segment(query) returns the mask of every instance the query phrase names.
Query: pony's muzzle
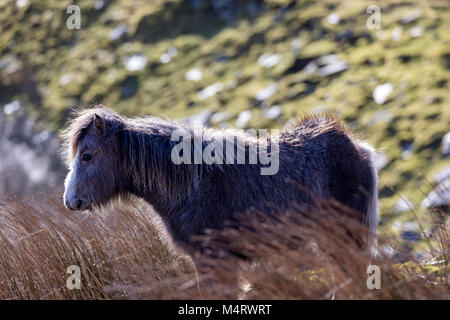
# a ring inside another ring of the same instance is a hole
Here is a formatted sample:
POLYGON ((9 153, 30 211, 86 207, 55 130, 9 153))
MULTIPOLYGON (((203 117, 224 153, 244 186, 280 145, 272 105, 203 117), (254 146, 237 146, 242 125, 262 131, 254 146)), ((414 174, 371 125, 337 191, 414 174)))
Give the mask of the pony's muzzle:
POLYGON ((85 208, 86 206, 87 208, 86 203, 84 203, 82 199, 77 198, 71 201, 70 202, 67 198, 64 202, 64 203, 66 207, 67 208, 71 210, 80 210, 85 208))

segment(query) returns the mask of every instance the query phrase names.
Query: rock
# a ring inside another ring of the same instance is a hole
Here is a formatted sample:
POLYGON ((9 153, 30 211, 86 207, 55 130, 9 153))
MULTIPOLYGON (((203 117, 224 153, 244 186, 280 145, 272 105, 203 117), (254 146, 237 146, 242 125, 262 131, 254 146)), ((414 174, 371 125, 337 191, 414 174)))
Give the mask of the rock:
MULTIPOLYGON (((127 42, 123 44, 123 47, 126 52, 128 52, 132 51, 133 48, 133 44, 129 42, 127 42)), ((105 56, 106 58, 106 53, 105 56)))
POLYGON ((442 100, 440 98, 433 95, 432 94, 428 94, 425 98, 425 103, 430 105, 433 104, 438 103, 442 100))
POLYGON ((442 153, 444 157, 450 156, 450 132, 446 133, 448 134, 445 134, 442 140, 442 153))
POLYGON ((392 226, 391 227, 393 232, 398 233, 396 232, 400 232, 401 228, 403 223, 401 221, 397 220, 392 224, 392 226))
POLYGON ((403 225, 403 231, 410 231, 417 232, 421 232, 419 223, 416 221, 408 221, 410 222, 405 222, 403 225))
POLYGON ((221 82, 217 82, 209 86, 198 92, 198 95, 199 99, 203 100, 215 95, 216 93, 222 91, 224 86, 221 82))
POLYGON ((291 44, 291 48, 292 52, 294 55, 298 55, 300 51, 302 44, 302 40, 300 38, 296 38, 292 40, 291 44))
POLYGON ((418 26, 411 28, 409 31, 410 35, 413 37, 418 37, 422 35, 423 33, 423 28, 419 26, 418 26))
POLYGON ((403 240, 410 241, 420 241, 422 238, 419 224, 418 223, 414 221, 415 222, 407 222, 403 224, 403 228, 401 236, 403 240))
POLYGON ((94 7, 96 10, 100 10, 104 7, 105 1, 103 0, 96 0, 94 3, 94 7))
MULTIPOLYGON (((306 67, 318 57, 305 57, 303 58, 299 57, 295 59, 293 64, 286 70, 286 74, 294 73, 302 70, 306 67)), ((317 66, 316 64, 316 68, 317 70, 317 66)))
POLYGON ((278 90, 278 86, 274 84, 273 84, 257 92, 255 98, 260 101, 263 101, 269 98, 274 95, 277 91, 278 90))
POLYGON ((14 55, 10 56, 10 57, 0 60, 0 70, 5 70, 7 74, 13 74, 22 69, 22 64, 20 60, 14 55))
POLYGON ((332 25, 334 25, 338 24, 340 20, 340 15, 335 12, 331 14, 327 17, 327 22, 332 25))
POLYGON ((268 109, 264 109, 262 113, 264 117, 268 119, 272 119, 272 120, 277 118, 281 115, 282 111, 281 107, 277 105, 274 105, 268 109))
POLYGON ((335 54, 332 54, 328 55, 322 56, 317 59, 318 64, 322 66, 323 65, 331 64, 336 62, 340 61, 339 57, 335 54))
POLYGON ((395 206, 395 211, 399 213, 409 211, 414 207, 411 201, 407 198, 400 198, 397 202, 395 206))
POLYGON ((134 71, 138 71, 143 70, 147 62, 147 57, 143 54, 139 53, 131 56, 124 59, 124 63, 127 70, 132 72, 134 71))
POLYGON ((309 63, 308 63, 303 70, 303 72, 307 75, 313 74, 318 68, 317 62, 313 61, 309 63))
POLYGON ((347 63, 343 61, 339 61, 328 65, 319 69, 319 75, 323 76, 327 76, 342 72, 349 68, 347 63))
POLYGON ((262 54, 258 59, 258 64, 263 67, 268 68, 272 67, 276 65, 281 62, 282 58, 283 57, 279 54, 262 54))
POLYGON ((382 245, 384 246, 380 246, 379 250, 382 255, 388 258, 396 261, 400 261, 403 260, 403 254, 398 250, 389 245, 382 245))
POLYGON ((19 101, 17 100, 16 100, 4 105, 3 110, 4 113, 8 115, 12 114, 18 110, 20 109, 21 105, 19 101))
POLYGON ((426 198, 422 201, 421 206, 426 209, 433 208, 444 208, 450 206, 450 178, 441 183, 432 191, 428 194, 426 198))
POLYGON ((17 0, 16 2, 16 6, 19 7, 23 7, 27 5, 28 4, 28 0, 17 0))
POLYGON ((67 85, 72 79, 72 74, 68 73, 70 74, 65 74, 60 77, 59 81, 62 86, 67 85))
POLYGON ((413 153, 413 148, 414 146, 412 142, 410 143, 408 143, 403 149, 402 153, 402 157, 403 159, 407 159, 411 157, 413 153))
POLYGON ((119 26, 114 29, 110 31, 109 36, 110 39, 114 41, 117 40, 123 36, 128 30, 128 25, 126 24, 120 24, 119 26))
POLYGON ((377 38, 377 39, 382 40, 386 40, 388 36, 387 32, 384 30, 381 29, 377 30, 375 34, 377 38))
POLYGON ((319 75, 324 76, 332 75, 343 71, 347 69, 349 65, 345 62, 340 60, 338 56, 334 54, 331 55, 329 55, 323 56, 317 59, 317 62, 321 67, 318 72, 319 72, 319 75))
POLYGON ((377 38, 377 39, 384 40, 385 40, 387 36, 386 37, 386 32, 383 30, 377 30, 375 34, 377 38))
POLYGON ((447 166, 437 172, 434 176, 434 181, 438 184, 439 184, 448 179, 450 179, 450 165, 447 166))
POLYGON ((212 115, 211 120, 212 123, 221 123, 226 121, 230 119, 230 115, 226 112, 217 112, 212 115))
POLYGON ((227 88, 231 89, 235 89, 238 85, 239 83, 236 79, 232 79, 228 81, 227 84, 227 88))
POLYGON ((173 57, 177 55, 177 49, 174 47, 169 47, 167 52, 163 53, 160 57, 160 62, 164 64, 169 63, 172 59, 173 57))
POLYGON ((398 27, 394 28, 391 34, 391 37, 393 41, 399 41, 401 38, 401 36, 403 32, 401 27, 398 27))
POLYGON ((160 57, 160 62, 164 64, 165 64, 171 61, 172 58, 171 57, 168 53, 163 53, 160 57))
POLYGON ((406 24, 413 22, 417 20, 422 17, 422 12, 419 10, 414 10, 416 11, 412 11, 405 14, 401 17, 401 23, 406 24))
POLYGON ((188 80, 194 81, 198 81, 202 79, 202 71, 198 68, 193 68, 189 70, 185 73, 185 79, 188 80))
POLYGON ((383 104, 387 99, 392 92, 393 90, 393 85, 390 83, 384 83, 386 84, 378 85, 373 92, 373 97, 376 103, 379 104, 383 104))
POLYGON ((242 112, 241 112, 238 117, 235 123, 237 127, 242 128, 246 127, 247 124, 250 119, 251 119, 252 113, 250 110, 246 110, 242 112))
POLYGON ((171 58, 172 57, 173 57, 177 55, 177 49, 174 47, 169 47, 167 52, 171 58))

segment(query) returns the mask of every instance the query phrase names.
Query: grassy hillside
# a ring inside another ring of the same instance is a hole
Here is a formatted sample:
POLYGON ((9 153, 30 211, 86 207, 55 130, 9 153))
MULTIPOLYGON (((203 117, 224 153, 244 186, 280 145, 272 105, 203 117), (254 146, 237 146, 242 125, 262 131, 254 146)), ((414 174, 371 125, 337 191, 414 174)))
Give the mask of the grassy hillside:
POLYGON ((450 157, 444 158, 441 148, 443 136, 449 131, 450 115, 450 7, 446 0, 378 1, 381 11, 381 30, 368 30, 366 9, 374 1, 251 1, 220 8, 208 5, 208 1, 87 1, 74 1, 81 8, 81 30, 69 30, 65 24, 67 18, 66 9, 73 1, 2 1, 0 5, 0 104, 6 105, 16 100, 46 127, 57 131, 62 127, 70 108, 74 106, 102 103, 127 115, 152 115, 176 118, 195 116, 217 127, 232 126, 261 128, 272 127, 281 128, 306 112, 331 112, 339 116, 362 138, 379 148, 381 216, 380 225, 383 230, 400 230, 398 226, 414 218, 412 211, 400 209, 398 192, 418 209, 430 187, 424 183, 424 177, 432 181, 434 173, 450 164, 450 157))

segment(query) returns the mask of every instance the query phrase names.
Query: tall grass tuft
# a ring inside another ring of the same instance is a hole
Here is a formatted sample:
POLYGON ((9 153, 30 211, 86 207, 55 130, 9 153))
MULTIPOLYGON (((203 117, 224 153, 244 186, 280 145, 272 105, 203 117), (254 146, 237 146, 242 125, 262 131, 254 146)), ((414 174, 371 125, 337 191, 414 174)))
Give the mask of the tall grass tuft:
POLYGON ((362 230, 347 210, 335 203, 327 203, 312 207, 293 210, 276 219, 249 212, 245 223, 238 228, 231 224, 222 231, 208 231, 198 239, 205 247, 205 254, 197 257, 198 277, 191 260, 167 240, 162 226, 149 207, 141 203, 122 202, 93 212, 73 213, 62 207, 60 199, 49 197, 21 201, 8 198, 0 199, 0 299, 225 299, 229 298, 258 299, 450 299, 449 272, 449 231, 445 223, 434 227, 432 234, 426 234, 429 257, 421 262, 395 238, 379 237, 380 248, 397 248, 397 255, 393 256, 381 250, 373 257, 368 250, 361 250, 354 238, 362 230), (366 268, 369 263, 380 267, 381 289, 368 289, 366 268), (79 266, 81 271, 81 288, 70 290, 66 284, 68 277, 67 268, 72 265, 79 266))

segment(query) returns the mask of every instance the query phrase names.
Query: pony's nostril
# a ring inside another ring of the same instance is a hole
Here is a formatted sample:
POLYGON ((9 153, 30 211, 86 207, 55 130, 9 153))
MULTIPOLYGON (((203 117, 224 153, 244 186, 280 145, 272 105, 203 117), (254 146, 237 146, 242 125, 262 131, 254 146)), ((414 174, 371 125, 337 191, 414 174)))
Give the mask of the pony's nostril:
POLYGON ((78 200, 77 203, 77 210, 79 210, 81 208, 82 204, 82 200, 78 200))

